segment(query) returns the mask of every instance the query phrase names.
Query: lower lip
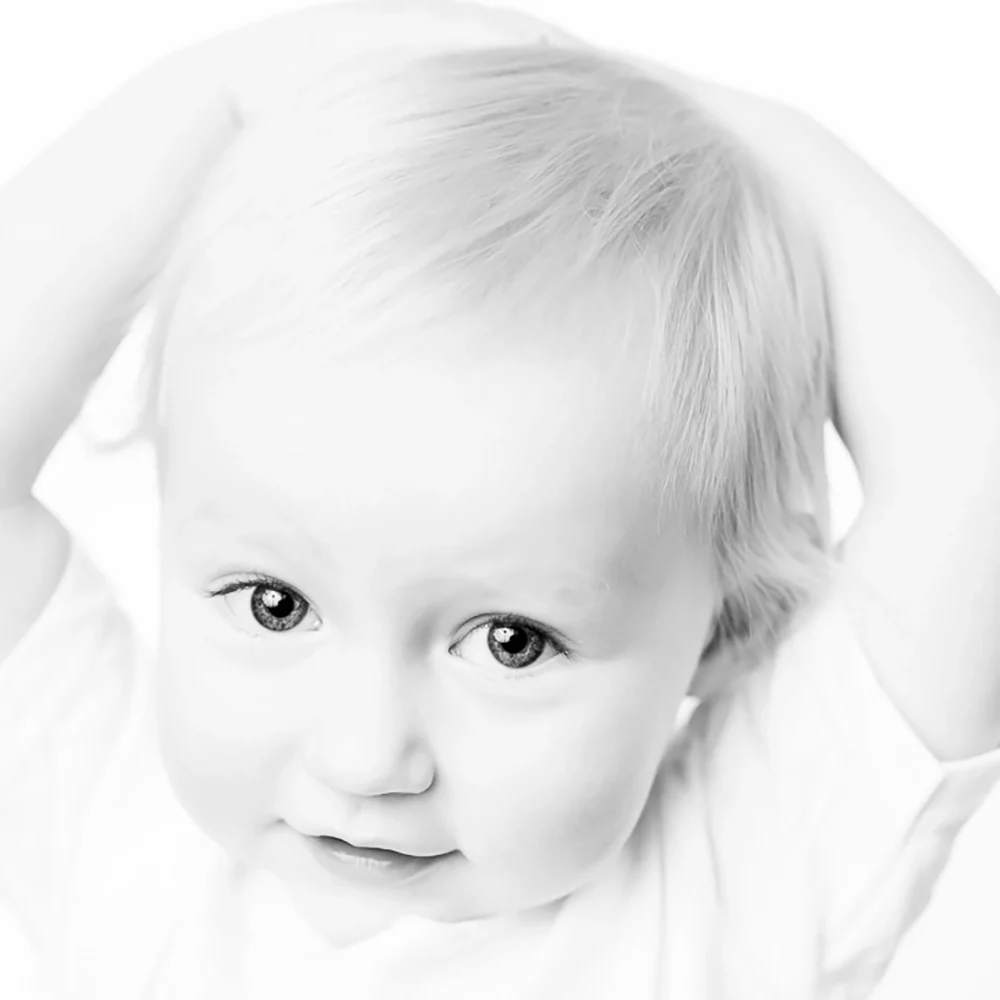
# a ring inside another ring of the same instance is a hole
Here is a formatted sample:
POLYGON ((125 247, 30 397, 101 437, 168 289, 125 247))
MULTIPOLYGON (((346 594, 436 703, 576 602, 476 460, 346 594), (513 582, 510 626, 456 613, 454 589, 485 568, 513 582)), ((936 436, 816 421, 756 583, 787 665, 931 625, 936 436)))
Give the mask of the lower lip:
POLYGON ((319 863, 339 876, 367 885, 380 884, 398 884, 410 881, 436 868, 455 853, 430 857, 414 857, 386 850, 359 848, 337 839, 312 836, 305 836, 309 849, 319 863))

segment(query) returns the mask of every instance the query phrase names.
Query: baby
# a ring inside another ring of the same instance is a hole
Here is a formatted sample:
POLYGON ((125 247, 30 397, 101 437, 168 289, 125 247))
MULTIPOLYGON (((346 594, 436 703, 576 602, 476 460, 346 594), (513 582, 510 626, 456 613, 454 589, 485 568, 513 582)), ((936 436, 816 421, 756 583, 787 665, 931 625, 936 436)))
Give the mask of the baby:
POLYGON ((529 20, 458 4, 318 8, 168 60, 140 76, 10 185, 0 202, 6 334, 0 535, 6 562, 0 641, 0 746, 5 809, 0 895, 13 961, 1 995, 77 997, 543 997, 723 1000, 867 996, 927 899, 955 837, 1000 772, 996 610, 1000 473, 980 461, 998 443, 996 297, 940 237, 827 135, 791 112, 582 45, 529 20), (143 426, 159 458, 163 557, 159 647, 146 658, 92 561, 31 495, 36 474, 140 304, 158 304, 143 426), (377 25, 400 31, 413 46, 285 77, 272 91, 233 71, 377 25), (821 435, 831 413, 861 471, 866 509, 841 552, 830 553, 821 435), (676 722, 686 694, 703 700, 683 727, 676 722))

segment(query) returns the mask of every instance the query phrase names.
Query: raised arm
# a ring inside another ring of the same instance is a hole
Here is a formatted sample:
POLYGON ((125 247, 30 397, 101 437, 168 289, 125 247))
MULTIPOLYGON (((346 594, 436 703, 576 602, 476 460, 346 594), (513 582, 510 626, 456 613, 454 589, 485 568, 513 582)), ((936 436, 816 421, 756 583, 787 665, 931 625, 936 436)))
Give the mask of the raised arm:
POLYGON ((172 231, 220 148, 230 141, 233 129, 225 102, 190 71, 167 58, 134 77, 38 157, 0 191, 0 274, 4 275, 0 304, 0 345, 4 362, 0 375, 0 505, 9 506, 25 500, 46 457, 79 410, 87 391, 117 346, 159 266, 172 231))
POLYGON ((659 71, 701 101, 752 147, 815 226, 825 255, 835 351, 835 424, 857 465, 865 499, 862 513, 842 548, 842 579, 861 642, 884 689, 930 749, 942 759, 958 759, 1000 747, 1000 297, 951 242, 873 170, 828 131, 802 113, 764 99, 683 76, 659 66, 659 71))
POLYGON ((189 71, 180 71, 175 60, 167 59, 140 73, 34 160, 0 191, 0 355, 5 359, 0 374, 0 505, 10 506, 26 499, 45 459, 82 404, 84 396, 118 344, 160 264, 174 226, 221 147, 230 141, 233 129, 225 102, 189 71))
POLYGON ((261 21, 176 52, 131 79, 0 189, 0 558, 0 661, 6 656, 44 606, 58 580, 69 542, 57 520, 31 495, 35 481, 50 452, 79 411, 88 391, 114 352, 162 266, 177 228, 215 162, 244 126, 270 106, 283 104, 345 58, 390 45, 454 46, 569 41, 569 36, 525 14, 440 0, 372 0, 366 3, 322 4, 261 21))
POLYGON ((865 498, 862 514, 844 545, 843 562, 860 638, 884 688, 932 750, 943 759, 961 758, 1000 747, 1000 296, 941 232, 915 210, 902 196, 825 131, 807 122, 802 125, 802 178, 806 174, 828 262, 836 356, 836 425, 857 464, 865 498))
POLYGON ((222 147, 231 140, 234 128, 225 101, 191 70, 168 58, 136 76, 39 156, 0 191, 0 527, 0 608, 0 661, 8 654, 44 607, 62 572, 69 543, 62 525, 31 495, 35 480, 49 453, 77 414, 90 387, 118 345, 160 264, 177 221, 222 147))

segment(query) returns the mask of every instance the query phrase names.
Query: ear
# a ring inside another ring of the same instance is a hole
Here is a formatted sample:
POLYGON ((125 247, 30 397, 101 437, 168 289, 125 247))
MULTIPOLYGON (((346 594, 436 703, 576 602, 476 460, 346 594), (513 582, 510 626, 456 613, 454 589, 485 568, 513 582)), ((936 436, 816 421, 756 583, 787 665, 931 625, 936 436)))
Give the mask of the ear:
POLYGON ((713 622, 699 663, 687 692, 688 696, 700 700, 704 700, 719 693, 728 687, 744 673, 745 666, 737 644, 723 641, 718 617, 713 622))

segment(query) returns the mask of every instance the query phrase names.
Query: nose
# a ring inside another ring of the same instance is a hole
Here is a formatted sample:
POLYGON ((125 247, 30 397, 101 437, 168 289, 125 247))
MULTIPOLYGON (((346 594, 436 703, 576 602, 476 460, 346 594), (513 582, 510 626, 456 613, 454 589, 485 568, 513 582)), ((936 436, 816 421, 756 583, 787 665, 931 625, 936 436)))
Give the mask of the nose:
POLYGON ((408 665, 391 656, 353 653, 333 664, 326 663, 328 680, 317 699, 313 725, 306 748, 309 767, 320 781, 345 796, 370 797, 391 794, 420 794, 433 784, 435 769, 432 755, 422 730, 418 683, 408 665))

